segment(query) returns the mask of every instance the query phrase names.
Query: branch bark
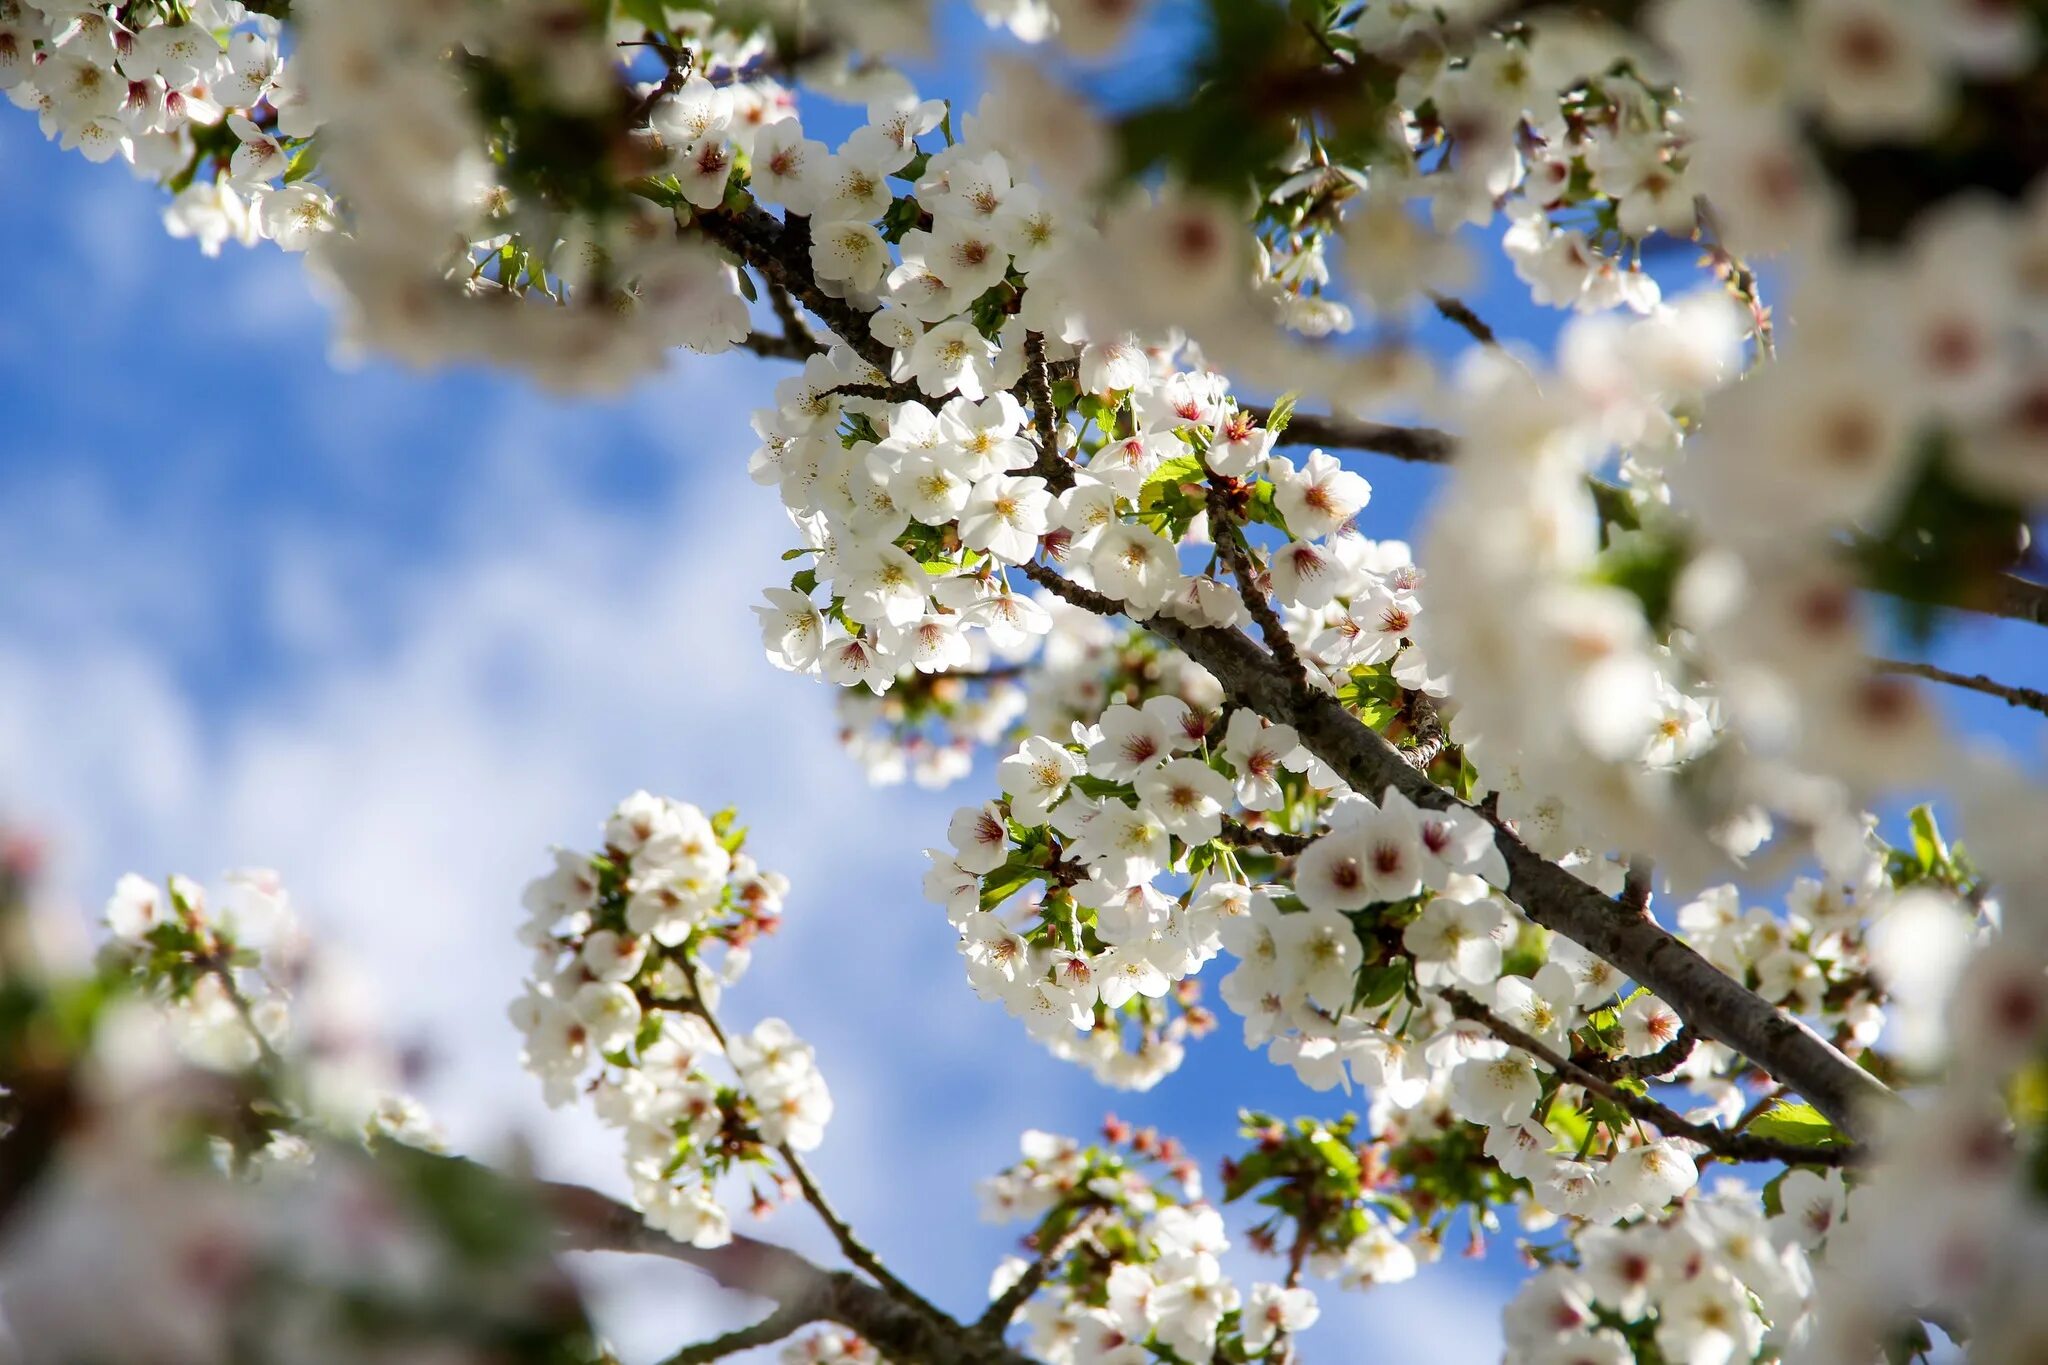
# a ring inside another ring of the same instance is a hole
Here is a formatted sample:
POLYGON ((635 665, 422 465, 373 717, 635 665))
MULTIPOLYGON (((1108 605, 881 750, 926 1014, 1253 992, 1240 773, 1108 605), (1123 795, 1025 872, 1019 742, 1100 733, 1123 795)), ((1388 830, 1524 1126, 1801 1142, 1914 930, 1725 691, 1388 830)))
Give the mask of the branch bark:
POLYGON ((1960 674, 1923 662, 1880 659, 1872 659, 1871 666, 1875 672, 1916 677, 1996 697, 2015 707, 2022 707, 2048 715, 2048 694, 2035 689, 2001 683, 1983 674, 1960 674))
MULTIPOLYGON (((557 1221, 559 1248, 566 1251, 609 1252, 659 1256, 689 1265, 725 1289, 771 1300, 779 1313, 816 1312, 811 1321, 834 1321, 857 1332, 898 1365, 1035 1365, 1031 1358, 951 1318, 922 1313, 849 1271, 827 1271, 787 1248, 741 1236, 718 1248, 700 1248, 679 1242, 646 1225, 637 1211, 594 1190, 571 1184, 543 1182, 538 1191, 557 1221)), ((765 1323, 743 1331, 765 1330, 765 1323)))
POLYGON ((1664 1134, 1694 1142, 1731 1161, 1754 1161, 1833 1166, 1855 1164, 1865 1156, 1863 1148, 1849 1144, 1821 1147, 1779 1141, 1692 1122, 1668 1107, 1643 1095, 1622 1089, 1567 1058, 1532 1035, 1498 1017, 1465 991, 1450 988, 1441 993, 1458 1017, 1480 1023, 1501 1040, 1547 1064, 1562 1079, 1592 1091, 1641 1120, 1655 1125, 1664 1134))
MULTIPOLYGON (((1453 457, 1458 442, 1450 433, 1431 427, 1408 427, 1295 411, 1276 440, 1283 446, 1314 446, 1362 450, 1412 462, 1445 463, 1453 457)), ((1268 425, 1273 409, 1256 405, 1243 405, 1261 425, 1268 425)))
MULTIPOLYGON (((1724 1043, 1799 1092, 1846 1134, 1867 1137, 1875 1109, 1896 1101, 1887 1088, 1805 1024, 1734 981, 1643 913, 1630 912, 1566 870, 1537 855, 1508 830, 1497 826, 1496 838, 1511 873, 1507 893, 1535 921, 1604 958, 1671 1005, 1699 1035, 1724 1043)), ((1295 728, 1302 742, 1363 794, 1375 796, 1392 786, 1422 808, 1445 809, 1464 804, 1405 762, 1396 749, 1327 694, 1303 692, 1289 685, 1277 660, 1239 630, 1191 627, 1160 616, 1142 623, 1213 674, 1231 700, 1295 728)), ((1034 564, 1024 570, 1035 581, 1068 601, 1105 616, 1126 615, 1123 604, 1034 564)))

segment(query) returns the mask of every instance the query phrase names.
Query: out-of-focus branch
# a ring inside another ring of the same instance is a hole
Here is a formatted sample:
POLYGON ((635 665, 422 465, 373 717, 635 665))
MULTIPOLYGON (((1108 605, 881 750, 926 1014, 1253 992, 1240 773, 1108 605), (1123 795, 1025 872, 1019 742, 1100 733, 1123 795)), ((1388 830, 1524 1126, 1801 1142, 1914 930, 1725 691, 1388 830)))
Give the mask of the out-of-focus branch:
POLYGON ((1883 659, 1873 659, 1870 664, 1876 672, 1912 676, 1980 693, 2003 700, 2009 705, 2048 714, 2048 694, 2038 690, 2001 683, 1983 674, 1964 675, 1922 662, 1883 659))
POLYGON ((1481 345, 1499 346, 1498 337, 1492 328, 1465 302, 1455 297, 1431 291, 1427 295, 1440 316, 1458 326, 1481 345))
POLYGON ((780 1341, 811 1324, 825 1319, 830 1308, 823 1294, 800 1296, 782 1304, 759 1322, 684 1348, 667 1357, 661 1365, 707 1365, 743 1350, 780 1341))
POLYGON ((738 347, 764 358, 796 361, 801 362, 819 349, 814 346, 806 348, 799 342, 793 342, 786 337, 759 332, 754 332, 740 342, 738 347))
MULTIPOLYGON (((1444 463, 1454 457, 1457 441, 1450 433, 1435 428, 1399 426, 1296 411, 1277 439, 1280 445, 1351 449, 1382 454, 1411 462, 1444 463)), ((1263 426, 1270 421, 1273 409, 1256 405, 1245 405, 1245 409, 1263 426)))
POLYGON ((679 1242, 646 1225, 637 1210, 583 1186, 550 1182, 539 1185, 539 1193, 555 1220, 561 1250, 654 1255, 688 1264, 725 1289, 769 1299, 778 1305, 777 1312, 747 1332, 765 1331, 769 1321, 789 1322, 792 1331, 804 1323, 791 1321, 802 1312, 816 1314, 805 1321, 831 1320, 858 1332, 892 1361, 912 1365, 1034 1365, 1030 1358, 949 1317, 922 1312, 849 1271, 827 1271, 787 1248, 741 1236, 718 1248, 701 1248, 679 1242))

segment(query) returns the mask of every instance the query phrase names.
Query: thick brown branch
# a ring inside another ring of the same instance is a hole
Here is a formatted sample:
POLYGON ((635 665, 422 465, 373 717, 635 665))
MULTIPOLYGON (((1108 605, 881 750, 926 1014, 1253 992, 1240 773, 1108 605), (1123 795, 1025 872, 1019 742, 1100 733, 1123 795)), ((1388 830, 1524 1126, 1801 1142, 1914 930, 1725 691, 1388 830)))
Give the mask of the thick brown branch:
POLYGON ((817 284, 809 262, 808 221, 782 222, 755 206, 739 211, 715 210, 697 214, 690 225, 755 269, 772 286, 784 289, 881 374, 889 375, 893 358, 890 349, 876 340, 868 330, 868 314, 846 300, 828 294, 817 284))
POLYGON ((814 345, 808 348, 785 337, 755 331, 742 340, 738 346, 764 358, 803 361, 819 349, 814 345))
POLYGON ((2004 573, 1992 579, 1982 599, 1956 604, 1968 609, 2048 627, 2048 585, 2004 573))
POLYGON ((1059 415, 1051 390, 1051 375, 1045 351, 1043 334, 1029 330, 1025 336, 1026 368, 1024 380, 1039 439, 1039 453, 1032 472, 1045 480, 1048 486, 1055 494, 1062 493, 1073 486, 1075 480, 1071 465, 1061 457, 1058 436, 1059 415))
MULTIPOLYGON (((1405 427, 1295 411, 1278 438, 1278 444, 1362 450, 1413 462, 1442 463, 1452 459, 1457 441, 1450 433, 1430 427, 1405 427)), ((1247 404, 1245 408, 1262 426, 1269 422, 1272 409, 1247 404)))
POLYGON ((1758 1161, 1831 1166, 1855 1164, 1865 1156, 1862 1148, 1849 1144, 1821 1147, 1781 1142, 1692 1122, 1653 1099, 1624 1090, 1571 1061, 1543 1042, 1497 1016, 1470 995, 1454 988, 1441 993, 1458 1017, 1480 1023, 1499 1038, 1549 1065, 1563 1079, 1594 1092, 1643 1121, 1654 1124, 1662 1133, 1700 1144, 1716 1155, 1734 1161, 1758 1161))
MULTIPOLYGON (((1573 940, 1617 967, 1668 1003, 1702 1036, 1722 1042, 1797 1090, 1844 1131, 1859 1138, 1868 1132, 1872 1109, 1894 1101, 1889 1089, 1802 1022, 1740 985, 1647 916, 1630 913, 1567 870, 1537 855, 1504 827, 1496 837, 1511 874, 1507 893, 1535 922, 1573 940)), ((1296 729, 1302 742, 1362 793, 1375 796, 1391 786, 1422 808, 1445 809, 1461 803, 1403 760, 1393 746, 1326 694, 1302 692, 1288 683, 1276 660, 1240 630, 1191 627, 1161 616, 1144 623, 1215 676, 1231 700, 1296 729)), ((1074 584, 1044 566, 1031 565, 1025 571, 1051 592, 1101 615, 1126 614, 1120 602, 1074 584)))
POLYGON ((1981 693, 2001 699, 2009 705, 2048 714, 2048 694, 2034 689, 2001 683, 1983 674, 1967 675, 1953 672, 1923 662, 1880 659, 1872 659, 1871 666, 1877 672, 1912 676, 1981 693))
POLYGON ((1668 1075, 1686 1062, 1697 1045, 1699 1038, 1690 1028, 1682 1028, 1673 1039, 1655 1052, 1641 1056, 1600 1057, 1596 1056, 1575 1056, 1572 1061, 1585 1070, 1608 1080, 1631 1078, 1653 1078, 1668 1075))
POLYGON ((1295 856, 1306 850, 1313 841, 1309 836, 1288 833, 1250 826, 1233 817, 1225 816, 1222 821, 1222 837, 1228 842, 1241 847, 1255 848, 1284 856, 1295 856))

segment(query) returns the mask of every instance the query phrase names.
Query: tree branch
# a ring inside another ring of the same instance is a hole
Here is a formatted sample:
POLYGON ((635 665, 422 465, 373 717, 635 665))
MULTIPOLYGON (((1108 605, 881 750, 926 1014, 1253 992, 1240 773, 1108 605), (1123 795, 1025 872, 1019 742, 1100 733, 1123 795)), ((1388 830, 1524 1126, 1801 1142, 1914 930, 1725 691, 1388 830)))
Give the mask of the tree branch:
POLYGON ((773 287, 780 287, 822 321, 836 335, 886 378, 894 359, 891 350, 873 337, 868 329, 869 314, 847 300, 829 295, 817 284, 809 262, 808 220, 780 221, 758 207, 751 205, 738 212, 721 209, 697 213, 690 225, 752 267, 773 287))
POLYGON ((1304 852, 1313 841, 1312 837, 1253 827, 1231 816, 1223 816, 1222 821, 1222 838, 1236 846, 1254 848, 1284 856, 1294 856, 1304 852))
MULTIPOLYGON (((1431 427, 1406 427, 1295 411, 1277 438, 1277 444, 1363 450, 1413 462, 1444 463, 1451 459, 1458 443, 1450 433, 1431 427)), ((1269 425, 1273 409, 1255 405, 1244 405, 1244 410, 1262 425, 1269 425)))
POLYGON ((742 1350, 781 1341, 808 1325, 826 1318, 829 1305, 824 1294, 803 1294, 781 1304, 760 1322, 684 1348, 666 1358, 661 1365, 706 1365, 742 1350))
MULTIPOLYGON (((1507 893, 1536 923, 1564 935, 1613 964, 1668 1003, 1702 1036, 1722 1042, 1797 1090, 1846 1133, 1859 1138, 1868 1133, 1872 1109, 1896 1101, 1885 1086, 1802 1022, 1750 992, 1644 914, 1632 914, 1569 871, 1536 855, 1507 829, 1497 827, 1496 840, 1511 873, 1507 893)), ((1301 692, 1287 683, 1276 660, 1240 630, 1188 626, 1163 616, 1143 623, 1216 677, 1230 700, 1295 728, 1302 742, 1362 793, 1374 796, 1391 786, 1423 809, 1449 809, 1463 804, 1404 761, 1394 747, 1327 694, 1301 692)), ((1026 574, 1057 596, 1099 614, 1128 615, 1122 603, 1072 583, 1044 565, 1025 565, 1026 574)))
POLYGON ((1057 432, 1059 415, 1052 398, 1050 369, 1046 357, 1043 333, 1027 330, 1025 337, 1026 368, 1024 382, 1032 408, 1039 441, 1039 453, 1032 472, 1045 480, 1049 489, 1057 495, 1074 486, 1073 467, 1061 457, 1057 432))
MULTIPOLYGON (((775 1148, 801 1189, 806 1200, 831 1233, 848 1260, 872 1277, 877 1284, 912 1309, 938 1319, 945 1316, 922 1296, 888 1270, 833 1207, 794 1148, 785 1142, 775 1148)), ((689 1008, 705 1022, 725 1054, 730 1055, 730 1045, 725 1032, 703 996, 695 964, 686 954, 679 957, 690 992, 689 1008)))
MULTIPOLYGON (((721 1247, 702 1248, 679 1242, 652 1228, 629 1206, 582 1186, 544 1181, 537 1189, 555 1220, 560 1250, 654 1255, 688 1264, 727 1290, 769 1299, 781 1308, 796 1304, 816 1313, 812 1320, 831 1320, 857 1332, 897 1365, 1035 1365, 1030 1358, 946 1316, 922 1313, 848 1271, 827 1271, 787 1248, 741 1236, 721 1247)), ((766 1321, 747 1331, 765 1331, 766 1321)))
POLYGON ((1308 668, 1257 578, 1250 545, 1237 521, 1231 514, 1213 473, 1204 467, 1208 488, 1207 500, 1212 540, 1238 582, 1241 597, 1260 631, 1268 650, 1275 656, 1292 687, 1308 689, 1308 668))
POLYGON ((1641 1056, 1620 1056, 1614 1057, 1576 1056, 1571 1060, 1580 1068, 1608 1080, 1631 1078, 1653 1078, 1668 1075, 1686 1062, 1698 1043, 1698 1036, 1688 1027, 1682 1027, 1673 1039, 1655 1052, 1641 1056))
POLYGON ((1983 674, 1966 675, 1949 671, 1928 663, 1874 658, 1870 663, 1875 672, 1912 676, 1981 693, 2003 700, 2009 705, 2048 714, 2048 693, 2033 689, 2000 683, 1983 674))
POLYGON ((1075 1248, 1107 1214, 1107 1207, 1097 1204, 1083 1209, 1060 1237, 1041 1249, 1038 1256, 1003 1293, 994 1300, 974 1325, 975 1330, 999 1336, 1023 1306, 1075 1248))
POLYGON ((1460 299, 1430 290, 1428 296, 1440 316, 1458 326, 1480 344, 1488 346, 1500 345, 1497 336, 1491 327, 1460 299))
POLYGON ((749 351, 764 358, 790 360, 801 362, 820 350, 814 345, 807 349, 786 337, 755 331, 738 343, 739 348, 749 351))
POLYGON ((1694 1142, 1731 1161, 1759 1161, 1834 1166, 1856 1164, 1867 1154, 1861 1147, 1851 1144, 1822 1147, 1782 1142, 1692 1122, 1653 1099, 1620 1088, 1565 1057, 1541 1041, 1497 1016, 1463 990, 1448 988, 1440 993, 1458 1017, 1480 1023, 1502 1040, 1546 1063, 1563 1079, 1594 1092, 1643 1121, 1654 1124, 1662 1133, 1694 1142))

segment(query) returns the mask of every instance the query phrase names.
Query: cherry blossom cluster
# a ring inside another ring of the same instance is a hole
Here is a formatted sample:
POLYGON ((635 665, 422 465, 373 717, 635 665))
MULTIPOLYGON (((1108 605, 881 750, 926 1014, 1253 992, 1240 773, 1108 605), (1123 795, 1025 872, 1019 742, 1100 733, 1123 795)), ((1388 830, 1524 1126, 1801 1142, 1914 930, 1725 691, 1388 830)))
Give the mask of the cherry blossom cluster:
POLYGON ((1300 1119, 1291 1124, 1248 1111, 1240 1116, 1242 1133, 1254 1144, 1243 1156, 1226 1159, 1223 1168, 1225 1201, 1257 1197, 1258 1205, 1272 1210, 1249 1230, 1248 1241, 1261 1252, 1285 1257, 1295 1280, 1305 1271, 1354 1291, 1412 1279, 1423 1256, 1434 1260, 1440 1244, 1426 1223, 1413 1227, 1414 1241, 1406 1240, 1420 1212, 1429 1211, 1427 1167, 1419 1163, 1405 1190, 1387 1157, 1391 1149, 1383 1143, 1357 1144, 1357 1119, 1349 1115, 1331 1121, 1300 1119))
POLYGON ((244 1127, 245 1145, 221 1152, 228 1159, 302 1162, 310 1155, 302 1125, 439 1151, 443 1140, 437 1124, 419 1103, 404 1092, 401 1060, 370 1021, 375 1013, 366 979, 333 952, 316 952, 278 875, 262 868, 232 873, 216 895, 183 875, 159 884, 132 873, 121 877, 102 914, 110 936, 102 954, 102 967, 146 993, 154 1007, 137 1032, 167 1036, 172 1049, 143 1048, 157 1067, 194 1066, 225 1073, 289 1067, 294 1087, 288 1105, 244 1127))
POLYGON ((162 885, 124 876, 104 910, 109 937, 90 968, 61 954, 67 940, 27 906, 20 846, 7 838, 0 873, 9 1008, 0 1029, 7 1153, 15 1184, 0 1256, 0 1305, 11 1358, 22 1361, 290 1359, 486 1361, 513 1339, 564 1360, 596 1360, 602 1351, 527 1199, 500 1180, 438 1153, 440 1139, 418 1104, 392 1091, 398 1063, 377 1035, 362 981, 309 945, 275 873, 235 873, 211 894, 183 876, 162 885))
MULTIPOLYGON (((1311 1326, 1319 1314, 1314 1295, 1306 1289, 1261 1283, 1245 1296, 1222 1271, 1218 1259, 1229 1245, 1221 1215, 1200 1199, 1199 1174, 1177 1143, 1112 1119, 1105 1128, 1106 1144, 1088 1146, 1043 1132, 1026 1132, 1021 1143, 1024 1160, 982 1184, 983 1216, 996 1220, 1037 1219, 1029 1244, 1041 1254, 1062 1248, 1066 1262, 1036 1288, 1023 1310, 1035 1353, 1051 1365, 1135 1365, 1152 1359, 1281 1359, 1287 1335, 1311 1326)), ((1014 1258, 999 1269, 990 1293, 1000 1296, 1025 1273, 1031 1262, 1014 1258)))
POLYGON ((0 6, 0 86, 17 106, 37 112, 45 134, 96 162, 121 157, 141 176, 163 181, 177 193, 164 218, 173 235, 194 237, 210 256, 230 239, 248 246, 266 238, 287 251, 302 251, 333 226, 333 204, 325 191, 304 179, 314 163, 303 151, 316 123, 296 64, 282 58, 277 20, 251 13, 237 0, 92 5, 68 0, 8 0, 0 6))
POLYGON ((1881 1349, 1925 1347, 1927 1332, 1915 1310, 1931 1299, 1968 1317, 1943 1318, 1943 1329, 1967 1321, 1971 1351, 1984 1359, 2022 1359, 2037 1348, 2048 1322, 2030 1277, 2031 1257, 2048 1234, 2047 1111, 2038 1098, 2048 1067, 2048 868, 2037 832, 2048 808, 2036 783, 1999 763, 1980 764, 1963 814, 1973 833, 1968 856, 1930 832, 1915 851, 1918 874, 1869 929, 1871 971, 1883 984, 1904 1063, 1939 1080, 1917 1104, 1886 1116, 1876 1160, 1843 1204, 1836 1190, 1780 1187, 1784 1208, 1819 1232, 1844 1219, 1849 1231, 1829 1243, 1819 1268, 1815 1360, 1861 1360, 1881 1349), (1998 894, 1988 896, 1980 875, 1995 878, 1998 894))
POLYGON ((1807 1253, 1815 1221, 1823 1232, 1842 1204, 1841 1177, 1798 1171, 1785 1179, 1799 1210, 1768 1218, 1756 1191, 1736 1180, 1723 1180, 1713 1192, 1694 1197, 1667 1217, 1581 1231, 1568 1246, 1540 1253, 1546 1265, 1523 1286, 1504 1313, 1509 1362, 1516 1365, 1571 1361, 1597 1365, 1627 1365, 1650 1358, 1678 1361, 1797 1359, 1811 1325, 1807 1317, 1813 1281, 1807 1253))
POLYGON ((646 40, 644 24, 559 0, 421 7, 399 0, 330 0, 308 6, 299 26, 308 90, 322 114, 320 161, 344 206, 346 231, 327 244, 318 261, 344 291, 351 340, 422 363, 475 358, 526 369, 551 387, 612 389, 660 367, 670 348, 723 351, 748 334, 747 310, 732 270, 701 244, 676 240, 674 211, 625 187, 684 178, 673 202, 717 203, 730 169, 761 127, 786 111, 787 96, 776 83, 728 80, 759 48, 758 39, 704 22, 669 59, 689 80, 634 88, 627 65, 642 49, 614 44, 646 40), (580 179, 560 177, 539 160, 564 145, 582 145, 580 179), (470 53, 467 65, 447 62, 450 48, 470 53))
POLYGON ((638 792, 621 802, 605 823, 604 849, 596 855, 557 849, 554 869, 528 886, 522 939, 536 950, 536 970, 510 1012, 525 1041, 523 1064, 541 1079, 550 1104, 561 1106, 588 1092, 599 1117, 622 1132, 635 1200, 652 1226, 694 1246, 720 1246, 731 1238, 730 1220, 716 1192, 717 1181, 738 1168, 768 1169, 774 1152, 809 1151, 820 1145, 833 1103, 810 1048, 781 1019, 765 1019, 749 1033, 724 1033, 713 1014, 721 987, 737 981, 750 961, 752 941, 777 927, 787 881, 759 868, 741 851, 745 832, 733 829, 730 811, 712 817, 692 806, 638 792), (715 973, 708 958, 713 947, 723 951, 715 973))

